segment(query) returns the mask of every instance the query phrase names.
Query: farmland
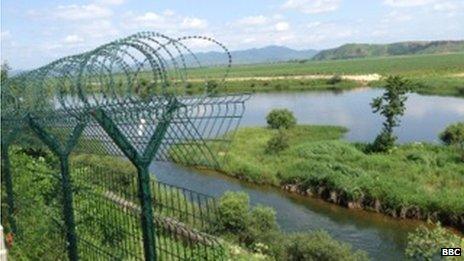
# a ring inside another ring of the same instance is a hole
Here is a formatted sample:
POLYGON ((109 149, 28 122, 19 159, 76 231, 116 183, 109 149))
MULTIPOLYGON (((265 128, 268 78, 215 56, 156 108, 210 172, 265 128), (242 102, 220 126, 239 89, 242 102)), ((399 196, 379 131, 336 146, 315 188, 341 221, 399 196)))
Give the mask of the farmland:
MULTIPOLYGON (((415 83, 413 91, 420 93, 456 96, 464 96, 464 52, 455 54, 424 55, 416 56, 404 56, 346 60, 324 61, 306 61, 283 63, 232 66, 228 74, 227 89, 221 87, 220 91, 260 91, 299 90, 311 90, 332 89, 341 90, 364 86, 381 87, 384 81, 357 81, 345 79, 336 84, 328 84, 326 78, 331 75, 364 75, 379 74, 380 76, 401 75, 411 80, 415 83), (295 79, 295 76, 309 76, 315 77, 319 76, 323 79, 295 79), (257 77, 269 77, 264 80, 257 77), (272 77, 280 77, 273 81, 272 77), (282 80, 281 75, 287 78, 282 80)), ((225 67, 211 67, 198 69, 189 69, 189 79, 198 79, 205 75, 212 79, 219 79, 224 75, 225 67)), ((194 86, 200 84, 194 82, 194 86)))

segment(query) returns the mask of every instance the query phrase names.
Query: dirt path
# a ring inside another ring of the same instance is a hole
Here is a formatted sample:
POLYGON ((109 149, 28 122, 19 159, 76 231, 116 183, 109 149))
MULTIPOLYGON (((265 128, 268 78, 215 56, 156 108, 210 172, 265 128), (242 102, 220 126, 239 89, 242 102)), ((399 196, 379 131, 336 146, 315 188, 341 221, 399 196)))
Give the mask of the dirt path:
MULTIPOLYGON (((334 75, 322 75, 318 74, 316 75, 302 75, 280 76, 269 76, 235 77, 230 77, 226 78, 226 81, 243 81, 256 80, 260 81, 275 80, 295 80, 318 79, 330 79, 334 75)), ((343 79, 363 82, 375 81, 379 80, 383 77, 378 74, 365 74, 363 75, 341 75, 342 80, 343 79)), ((198 79, 190 79, 190 81, 196 82, 204 80, 198 79)))

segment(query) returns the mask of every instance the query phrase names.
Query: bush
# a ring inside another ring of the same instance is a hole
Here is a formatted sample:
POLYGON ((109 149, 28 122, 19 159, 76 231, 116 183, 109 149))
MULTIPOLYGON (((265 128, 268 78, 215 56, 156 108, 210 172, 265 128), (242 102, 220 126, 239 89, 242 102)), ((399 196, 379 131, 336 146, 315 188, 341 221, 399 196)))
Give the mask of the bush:
POLYGON ((406 254, 409 258, 413 258, 421 260, 430 260, 440 257, 440 252, 442 247, 462 247, 464 244, 464 238, 460 238, 446 229, 437 224, 436 228, 430 229, 425 226, 421 226, 412 233, 408 234, 408 244, 406 250, 405 249, 406 254))
POLYGON ((339 75, 333 75, 332 77, 327 80, 327 84, 333 85, 341 82, 342 81, 342 77, 339 75))
POLYGON ((206 90, 208 94, 216 94, 218 91, 219 84, 215 81, 214 80, 210 80, 206 82, 206 90))
POLYGON ((287 109, 274 109, 268 114, 266 118, 268 126, 273 129, 278 129, 283 128, 287 129, 292 127, 296 125, 296 119, 291 111, 287 109))
POLYGON ((271 154, 279 153, 280 152, 288 148, 289 146, 289 140, 288 136, 284 130, 283 129, 279 129, 279 130, 267 143, 266 149, 266 153, 271 154))
POLYGON ((446 144, 452 146, 456 146, 456 147, 458 151, 461 155, 461 160, 464 161, 464 122, 460 122, 460 123, 453 124, 447 127, 440 135, 440 139, 446 144))
POLYGON ((242 233, 246 230, 247 226, 249 211, 249 198, 247 194, 243 192, 226 192, 220 199, 215 224, 216 232, 223 233, 230 233, 237 234, 242 233))
POLYGON ((440 138, 445 144, 450 145, 460 145, 464 143, 464 122, 460 122, 455 124, 450 125, 440 134, 440 138))
POLYGON ((279 229, 276 219, 276 213, 273 208, 259 205, 252 210, 249 216, 247 236, 245 243, 248 245, 255 245, 258 243, 268 243, 270 238, 276 233, 279 229))
POLYGON ((350 246, 339 242, 333 239, 325 231, 319 231, 311 234, 295 234, 287 237, 284 243, 284 251, 283 256, 278 259, 289 260, 361 260, 368 260, 367 256, 364 252, 352 250, 350 246))

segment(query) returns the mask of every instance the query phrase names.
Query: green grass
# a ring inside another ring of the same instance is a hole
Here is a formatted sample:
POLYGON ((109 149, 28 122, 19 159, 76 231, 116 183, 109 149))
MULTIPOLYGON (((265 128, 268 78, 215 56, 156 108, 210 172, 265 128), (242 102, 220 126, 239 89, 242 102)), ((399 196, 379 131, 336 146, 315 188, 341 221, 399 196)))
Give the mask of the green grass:
MULTIPOLYGON (((422 55, 410 56, 386 57, 348 60, 320 61, 310 61, 302 63, 288 63, 266 64, 233 66, 228 76, 229 78, 240 77, 263 77, 305 75, 333 75, 337 74, 344 75, 379 74, 383 76, 394 75, 402 75, 417 84, 412 90, 418 93, 457 96, 464 96, 464 77, 459 77, 455 74, 464 73, 464 53, 456 53, 454 54, 422 55)), ((288 90, 347 90, 364 85, 367 83, 344 80, 335 86, 326 83, 326 80, 288 80, 270 80, 228 81, 224 90, 229 92, 240 91, 254 92, 288 90)), ((205 75, 212 77, 222 77, 224 70, 220 67, 189 70, 189 78, 199 78, 205 75)), ((383 81, 368 83, 372 87, 383 87, 383 81)))
POLYGON ((408 144, 399 146, 390 154, 365 154, 363 144, 352 144, 339 139, 346 130, 340 127, 324 126, 297 126, 289 131, 290 148, 278 154, 265 154, 266 142, 277 132, 266 128, 245 128, 238 131, 230 148, 227 163, 219 170, 226 174, 255 183, 282 186, 289 184, 298 186, 299 191, 307 191, 316 194, 318 189, 323 189, 322 195, 335 192, 337 203, 347 205, 350 201, 366 207, 375 207, 376 201, 381 203, 380 211, 395 216, 403 215, 422 219, 429 215, 446 223, 462 226, 464 207, 464 166, 455 150, 446 146, 427 144, 408 144))
MULTIPOLYGON (((464 53, 457 53, 453 54, 423 55, 408 56, 386 57, 362 59, 323 61, 309 61, 302 63, 279 63, 273 64, 241 65, 233 66, 228 77, 284 76, 312 74, 370 74, 377 73, 382 75, 397 74, 407 76, 420 76, 425 74, 429 75, 455 73, 460 73, 464 72, 464 53)), ((211 77, 221 77, 225 69, 221 67, 211 67, 203 69, 193 69, 189 71, 189 77, 194 78, 201 78, 205 73, 211 77)))

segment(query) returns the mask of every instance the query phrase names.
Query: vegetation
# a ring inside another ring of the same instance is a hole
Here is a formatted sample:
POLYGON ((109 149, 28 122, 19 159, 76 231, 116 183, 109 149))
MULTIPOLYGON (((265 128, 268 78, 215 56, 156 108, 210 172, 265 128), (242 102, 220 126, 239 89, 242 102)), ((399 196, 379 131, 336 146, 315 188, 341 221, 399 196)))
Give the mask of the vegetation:
POLYGON ((271 154, 278 153, 288 148, 289 147, 288 136, 286 132, 283 128, 280 128, 276 134, 267 142, 266 150, 266 153, 271 154))
POLYGON ((327 80, 327 83, 333 85, 339 83, 343 81, 342 77, 339 75, 337 74, 333 76, 327 80))
POLYGON ((284 234, 279 231, 276 221, 274 209, 262 206, 250 207, 248 195, 242 192, 227 192, 221 198, 219 202, 219 211, 216 223, 220 232, 228 234, 227 238, 239 244, 244 245, 249 249, 258 253, 262 253, 270 257, 275 260, 368 260, 366 253, 359 251, 354 251, 349 245, 341 243, 333 239, 325 231, 318 231, 310 233, 284 234))
MULTIPOLYGON (((71 173, 73 182, 74 212, 80 253, 91 259, 102 256, 94 256, 95 251, 107 255, 108 259, 137 259, 143 255, 140 240, 142 234, 139 217, 131 202, 137 202, 137 187, 135 171, 129 162, 107 156, 76 155, 72 157, 71 173), (126 200, 125 207, 117 206, 126 200), (115 197, 116 205, 110 198, 115 197)), ((56 159, 45 151, 39 152, 33 150, 30 156, 16 149, 11 156, 16 206, 18 210, 15 214, 19 230, 18 237, 10 247, 11 259, 30 260, 40 259, 49 260, 59 260, 66 254, 61 201, 60 177, 56 173, 56 159)), ((155 210, 158 218, 166 221, 165 216, 203 232, 205 227, 195 226, 195 219, 176 208, 166 208, 168 201, 180 208, 193 211, 198 205, 193 204, 188 198, 171 187, 152 184, 152 190, 156 199, 155 210)), ((165 251, 186 255, 195 260, 206 254, 217 255, 223 251, 217 244, 200 248, 192 247, 185 237, 180 240, 173 237, 172 232, 158 223, 157 238, 165 251)), ((160 255, 167 254, 161 251, 160 255)))
MULTIPOLYGON (((451 147, 424 143, 416 143, 397 146, 390 154, 366 154, 367 144, 352 144, 338 139, 347 131, 343 127, 323 126, 297 126, 288 130, 289 148, 277 154, 265 153, 268 141, 276 134, 277 130, 266 128, 242 128, 236 133, 228 154, 228 160, 219 170, 228 175, 259 184, 269 184, 306 195, 319 196, 331 202, 352 208, 363 208, 385 213, 395 217, 439 220, 444 224, 464 229, 464 189, 464 166, 455 150, 451 147)), ((191 161, 192 165, 199 164, 191 161)))
POLYGON ((11 69, 7 62, 6 61, 2 63, 1 68, 1 72, 0 79, 2 85, 8 77, 9 71, 11 69))
MULTIPOLYGON (((415 232, 408 234, 408 244, 406 250, 406 257, 413 258, 419 260, 435 260, 440 258, 441 248, 445 247, 454 248, 464 248, 464 239, 444 228, 438 223, 435 227, 431 228, 424 226, 417 228, 415 232)), ((459 260, 458 257, 450 257, 449 260, 459 260)))
POLYGON ((460 123, 453 124, 447 127, 440 135, 440 139, 446 144, 450 146, 455 146, 457 149, 461 154, 461 158, 464 162, 464 122, 458 122, 460 123))
MULTIPOLYGON (((138 224, 138 216, 111 206, 105 198, 100 196, 107 194, 110 189, 119 194, 130 193, 123 197, 129 199, 134 185, 134 170, 127 162, 104 156, 76 155, 72 157, 75 211, 80 248, 91 257, 95 248, 86 249, 84 242, 93 244, 103 253, 110 253, 112 257, 128 259, 141 255, 139 238, 141 234, 138 224), (94 164, 102 163, 101 172, 95 172, 94 164), (108 181, 109 176, 114 179, 108 181)), ((227 192, 219 200, 218 212, 213 220, 210 232, 228 240, 223 242, 229 260, 297 260, 300 255, 313 260, 323 256, 329 260, 337 260, 343 255, 349 260, 367 260, 366 254, 360 251, 354 251, 346 244, 339 243, 322 231, 309 234, 287 235, 280 233, 277 223, 274 209, 260 205, 250 208, 248 194, 227 192), (295 243, 294 239, 301 237, 307 242, 295 243)), ((11 156, 17 206, 19 210, 15 215, 21 233, 17 239, 9 241, 11 259, 29 260, 33 259, 56 260, 61 259, 66 251, 64 233, 59 224, 62 219, 61 212, 59 181, 53 169, 57 163, 55 158, 45 151, 26 150, 31 156, 15 148, 11 156)), ((186 252, 186 246, 177 240, 173 240, 162 232, 157 238, 168 249, 175 249, 186 252)), ((166 190, 156 197, 168 197, 167 202, 180 195, 166 190)), ((152 188, 155 194, 159 188, 152 188)), ((157 216, 164 214, 157 211, 157 216)), ((191 209, 193 205, 185 207, 191 209)))
POLYGON ((322 51, 317 54, 312 58, 315 60, 326 60, 349 59, 370 57, 403 55, 422 54, 434 54, 441 53, 464 52, 464 41, 425 41, 421 42, 404 42, 389 44, 346 44, 336 48, 322 51))
MULTIPOLYGON (((316 75, 361 75, 378 74, 383 76, 392 75, 398 75, 406 77, 414 83, 411 91, 428 94, 459 96, 464 97, 464 53, 455 53, 451 54, 435 54, 368 58, 349 60, 310 61, 268 64, 240 65, 232 67, 226 85, 228 89, 220 88, 222 92, 246 91, 255 92, 269 91, 316 90, 346 90, 361 86, 384 87, 385 81, 354 81, 344 80, 334 86, 327 83, 327 79, 316 79, 290 78, 293 76, 316 75), (257 77, 282 77, 277 79, 261 79, 257 77), (252 77, 245 79, 242 77, 252 77)), ((189 78, 198 79, 205 75, 214 78, 219 78, 223 76, 225 68, 221 67, 211 67, 200 69, 189 69, 189 78)))
POLYGON ((392 76, 387 78, 386 92, 382 96, 375 98, 371 104, 374 113, 379 113, 386 118, 385 119, 381 133, 376 138, 370 149, 379 152, 385 152, 390 151, 393 147, 397 138, 393 133, 393 128, 399 126, 400 121, 399 117, 403 115, 405 111, 405 103, 407 99, 406 94, 410 85, 409 81, 403 79, 397 76, 392 76))
POLYGON ((267 115, 266 119, 268 126, 273 129, 288 129, 296 125, 296 119, 291 111, 287 109, 274 109, 267 115))

